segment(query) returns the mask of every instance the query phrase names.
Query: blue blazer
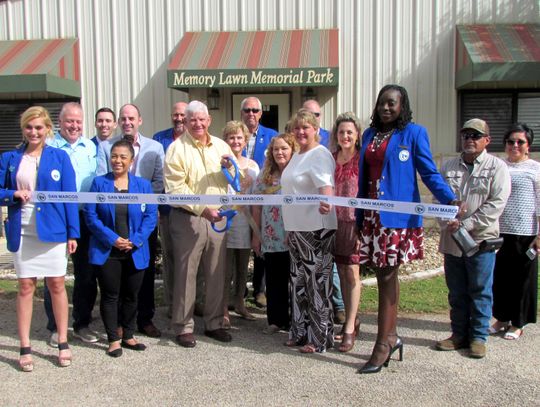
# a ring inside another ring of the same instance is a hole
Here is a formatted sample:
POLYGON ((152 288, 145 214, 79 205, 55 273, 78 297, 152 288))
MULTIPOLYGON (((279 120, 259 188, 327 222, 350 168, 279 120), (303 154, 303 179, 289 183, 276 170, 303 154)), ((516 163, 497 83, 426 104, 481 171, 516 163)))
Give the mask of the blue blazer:
MULTIPOLYGON (((137 157, 137 161, 135 175, 146 179, 150 181, 152 185, 152 189, 153 193, 162 193, 164 189, 163 179, 164 151, 162 145, 156 141, 146 137, 139 133, 138 138, 140 145, 140 149, 137 157)), ((120 135, 114 137, 99 144, 97 158, 97 166, 96 175, 104 175, 112 171, 110 164, 110 152, 112 147, 115 142, 121 139, 124 135, 120 135)))
MULTIPOLYGON (((20 245, 21 229, 21 200, 14 200, 14 194, 17 189, 16 175, 26 147, 23 146, 15 150, 3 153, 0 158, 0 199, 1 205, 8 206, 8 216, 4 223, 7 240, 7 247, 9 251, 14 252, 18 251, 20 245)), ((79 237, 79 222, 78 207, 76 203, 45 203, 35 202, 37 236, 41 241, 62 243, 79 237)), ((45 145, 40 160, 37 177, 36 191, 55 191, 72 192, 76 191, 76 182, 75 173, 68 154, 60 149, 55 148, 45 145)))
POLYGON ((169 128, 158 132, 153 136, 153 140, 154 140, 160 143, 163 147, 165 154, 169 146, 174 140, 174 130, 173 128, 169 128))
POLYGON ((319 136, 320 138, 319 143, 324 146, 324 147, 329 148, 329 143, 330 135, 329 131, 323 128, 319 128, 319 136))
MULTIPOLYGON (((258 165, 262 169, 266 157, 265 153, 270 142, 273 137, 279 133, 272 129, 263 126, 259 124, 255 137, 256 137, 254 148, 253 159, 258 165)), ((247 151, 245 148, 242 154, 245 157, 247 151)))
MULTIPOLYGON (((432 157, 428 135, 425 128, 410 122, 402 131, 396 130, 388 143, 383 164, 383 168, 380 180, 380 200, 391 200, 409 202, 420 202, 420 195, 417 180, 417 171, 423 182, 440 203, 447 204, 456 198, 453 192, 438 171, 432 157)), ((394 228, 409 228, 422 226, 422 217, 417 215, 395 213, 380 211, 381 224, 385 227, 394 228)), ((368 198, 368 186, 367 171, 365 167, 365 154, 367 147, 371 142, 377 131, 375 128, 369 128, 363 133, 359 167, 359 189, 357 197, 362 198, 368 198)), ((361 226, 363 219, 363 209, 356 209, 356 216, 357 225, 361 226)))
MULTIPOLYGON (((115 242, 120 236, 115 233, 115 204, 107 204, 87 203, 83 210, 85 219, 91 234, 89 245, 89 263, 102 266, 108 258, 115 242)), ((129 239, 135 245, 131 253, 134 264, 137 269, 144 269, 148 267, 150 257, 148 239, 157 224, 157 204, 128 204, 128 211, 129 239)), ((95 177, 89 192, 101 192, 114 193, 114 176, 111 172, 103 176, 95 177)), ((148 180, 128 174, 129 178, 128 193, 152 193, 151 185, 148 180)))

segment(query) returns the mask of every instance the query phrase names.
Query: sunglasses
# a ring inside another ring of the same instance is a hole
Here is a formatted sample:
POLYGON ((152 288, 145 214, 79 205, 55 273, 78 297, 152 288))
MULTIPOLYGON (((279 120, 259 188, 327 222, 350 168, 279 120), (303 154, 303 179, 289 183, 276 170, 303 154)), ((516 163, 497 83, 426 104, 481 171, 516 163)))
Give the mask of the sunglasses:
POLYGON ((526 140, 518 139, 516 140, 508 139, 504 142, 509 146, 514 146, 517 142, 518 146, 522 146, 528 142, 526 140))
POLYGON ((260 112, 260 109, 254 108, 243 108, 242 111, 247 114, 251 112, 252 113, 256 114, 260 112))
POLYGON ((477 132, 470 132, 466 133, 462 133, 461 136, 462 140, 468 140, 470 139, 474 141, 477 141, 484 137, 485 137, 485 135, 477 132))

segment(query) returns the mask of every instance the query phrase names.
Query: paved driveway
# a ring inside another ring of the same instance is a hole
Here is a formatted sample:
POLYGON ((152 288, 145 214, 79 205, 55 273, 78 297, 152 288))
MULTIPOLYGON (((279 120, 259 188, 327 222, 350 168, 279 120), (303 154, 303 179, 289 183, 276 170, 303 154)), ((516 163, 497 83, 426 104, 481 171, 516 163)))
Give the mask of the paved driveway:
MULTIPOLYGON (((263 314, 254 323, 233 318, 233 343, 222 344, 201 335, 201 321, 197 320, 198 346, 193 349, 180 348, 174 343, 172 334, 168 332, 160 339, 141 338, 149 347, 143 354, 127 350, 120 359, 113 359, 105 355, 106 343, 87 345, 72 339, 74 362, 70 368, 56 368, 55 350, 46 345, 47 334, 42 303, 36 301, 32 331, 35 369, 33 373, 21 373, 17 367, 18 348, 14 299, 0 299, 0 405, 96 405, 205 406, 244 405, 253 407, 294 405, 339 406, 345 405, 378 406, 540 406, 540 331, 537 325, 527 327, 524 336, 514 343, 497 337, 490 340, 487 358, 476 361, 467 357, 465 352, 440 352, 433 350, 434 340, 447 337, 449 328, 447 315, 401 315, 399 322, 400 333, 405 343, 404 362, 392 361, 387 369, 376 375, 357 375, 355 370, 369 358, 376 331, 376 315, 364 315, 359 341, 351 353, 345 354, 333 351, 318 355, 304 355, 283 346, 287 334, 265 335, 261 332, 265 325, 263 314)), ((163 310, 159 309, 156 322, 161 328, 167 325, 163 310)), ((95 321, 93 328, 102 330, 101 322, 95 321)))

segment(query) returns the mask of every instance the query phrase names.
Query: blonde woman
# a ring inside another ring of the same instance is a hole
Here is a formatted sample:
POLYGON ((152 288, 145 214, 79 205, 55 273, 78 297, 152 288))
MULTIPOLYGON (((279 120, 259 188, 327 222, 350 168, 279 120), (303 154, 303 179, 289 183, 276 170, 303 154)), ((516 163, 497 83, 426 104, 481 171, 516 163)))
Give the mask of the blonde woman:
POLYGON ((32 191, 75 191, 76 187, 74 171, 67 152, 46 145, 46 139, 52 136, 53 127, 49 114, 45 108, 38 106, 28 108, 22 115, 20 123, 23 136, 23 144, 16 149, 2 154, 0 161, 0 202, 8 207, 8 217, 5 223, 8 250, 14 253, 14 264, 18 279, 19 287, 17 302, 18 327, 20 342, 20 355, 19 364, 22 371, 29 372, 34 369, 30 343, 30 329, 33 307, 33 297, 36 287, 36 279, 46 277, 46 283, 51 294, 53 310, 58 331, 59 343, 58 365, 64 367, 71 365, 71 353, 67 341, 68 313, 68 301, 64 283, 67 265, 67 253, 74 253, 78 245, 75 239, 79 237, 79 221, 77 204, 64 203, 36 203, 30 202, 32 191))
MULTIPOLYGON (((249 213, 249 207, 239 210, 238 215, 234 217, 230 228, 227 232, 227 269, 224 290, 224 313, 223 328, 230 328, 230 317, 228 312, 229 298, 232 283, 233 285, 233 302, 235 312, 244 319, 252 321, 256 318, 247 310, 244 300, 244 295, 246 288, 248 264, 251 251, 251 230, 248 219, 249 213)), ((230 147, 240 171, 240 194, 251 194, 259 172, 259 167, 255 161, 242 156, 242 152, 247 145, 250 135, 245 124, 239 121, 229 121, 224 128, 222 135, 224 140, 230 147)), ((235 192, 229 184, 229 194, 235 192)))

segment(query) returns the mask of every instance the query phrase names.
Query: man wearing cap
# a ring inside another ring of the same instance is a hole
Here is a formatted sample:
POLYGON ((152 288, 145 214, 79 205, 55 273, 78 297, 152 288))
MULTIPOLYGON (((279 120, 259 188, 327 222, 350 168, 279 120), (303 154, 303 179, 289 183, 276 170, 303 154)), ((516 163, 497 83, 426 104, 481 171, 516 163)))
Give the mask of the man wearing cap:
POLYGON ((452 334, 449 338, 436 342, 436 349, 446 351, 470 347, 470 358, 481 358, 485 356, 489 325, 492 314, 492 286, 495 257, 495 251, 491 249, 463 253, 452 237, 453 232, 466 231, 477 244, 499 236, 499 219, 510 193, 511 183, 508 169, 502 160, 486 152, 486 148, 490 141, 489 127, 486 122, 480 119, 471 119, 464 124, 460 132, 462 151, 461 155, 444 163, 441 169, 441 173, 458 198, 466 204, 466 210, 456 219, 446 222, 441 222, 441 233, 439 250, 444 256, 444 268, 449 294, 450 315, 452 334))

